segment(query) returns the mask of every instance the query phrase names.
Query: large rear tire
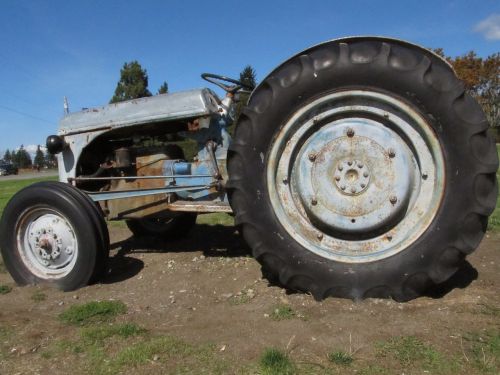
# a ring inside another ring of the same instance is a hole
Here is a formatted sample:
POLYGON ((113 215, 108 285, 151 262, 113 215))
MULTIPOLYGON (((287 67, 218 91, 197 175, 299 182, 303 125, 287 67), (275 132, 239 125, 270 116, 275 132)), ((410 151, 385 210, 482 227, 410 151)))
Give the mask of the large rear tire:
POLYGON ((0 223, 0 246, 5 265, 15 281, 20 285, 45 283, 53 285, 65 291, 75 290, 86 285, 102 271, 109 251, 107 229, 103 224, 102 217, 99 217, 94 205, 78 191, 69 185, 56 182, 43 182, 29 186, 15 194, 5 208, 0 223))
POLYGON ((318 45, 292 58, 272 72, 254 92, 238 123, 228 158, 228 189, 231 204, 244 236, 267 276, 290 288, 310 292, 318 299, 333 295, 355 299, 370 297, 391 297, 397 300, 409 300, 422 294, 432 284, 443 282, 456 272, 466 256, 479 245, 487 226, 487 218, 495 208, 498 189, 495 173, 499 165, 494 141, 487 134, 488 124, 480 106, 468 95, 450 67, 433 53, 403 42, 376 38, 351 38, 318 45))

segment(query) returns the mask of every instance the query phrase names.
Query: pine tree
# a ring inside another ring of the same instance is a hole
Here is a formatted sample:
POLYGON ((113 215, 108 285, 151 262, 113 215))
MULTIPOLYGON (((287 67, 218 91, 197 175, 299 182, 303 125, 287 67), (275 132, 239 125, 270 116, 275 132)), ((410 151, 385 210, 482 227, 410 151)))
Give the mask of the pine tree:
MULTIPOLYGON (((229 128, 229 132, 232 134, 235 126, 239 119, 243 107, 247 105, 250 95, 247 91, 239 91, 239 101, 236 106, 235 110, 235 114, 234 118, 235 118, 233 125, 229 128)), ((252 87, 256 87, 256 73, 254 69, 251 65, 246 65, 240 74, 240 81, 252 87)))
POLYGON ((240 81, 252 87, 256 87, 256 73, 254 69, 251 65, 247 65, 240 74, 240 81))
POLYGON ((11 152, 7 149, 5 152, 3 159, 5 162, 10 163, 12 162, 12 157, 11 152))
POLYGON ((168 85, 166 81, 165 80, 158 90, 157 94, 164 94, 168 93, 168 85))
POLYGON ((115 90, 115 93, 110 102, 111 103, 115 103, 127 100, 151 96, 151 93, 148 89, 148 78, 147 71, 141 67, 138 61, 132 61, 124 64, 120 72, 120 79, 115 90))
POLYGON ((15 164, 16 164, 18 168, 27 168, 31 167, 32 163, 31 157, 30 157, 29 153, 25 150, 23 145, 21 145, 15 155, 15 164))
POLYGON ((37 148, 35 155, 34 161, 34 165, 38 168, 40 168, 44 166, 45 164, 45 160, 44 155, 40 147, 40 145, 38 145, 37 148))

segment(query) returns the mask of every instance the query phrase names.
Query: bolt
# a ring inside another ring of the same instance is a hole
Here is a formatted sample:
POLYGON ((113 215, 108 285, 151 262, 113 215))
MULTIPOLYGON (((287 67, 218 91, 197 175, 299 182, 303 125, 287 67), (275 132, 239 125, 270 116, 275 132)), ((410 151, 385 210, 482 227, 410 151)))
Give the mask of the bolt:
POLYGON ((343 170, 343 166, 341 165, 339 165, 338 168, 339 171, 342 171, 343 170))
POLYGON ((352 128, 348 128, 346 133, 348 137, 353 137, 355 133, 353 129, 352 128))
POLYGON ((392 240, 392 235, 387 235, 386 238, 389 242, 390 241, 392 240))
POLYGON ((356 188, 354 187, 352 187, 351 190, 352 193, 356 193, 356 188))
POLYGON ((72 254, 73 250, 74 249, 70 246, 68 246, 65 251, 66 251, 67 254, 72 254))
POLYGON ((346 186, 345 185, 341 185, 341 190, 345 190, 346 188, 346 186))
POLYGON ((284 185, 288 184, 288 182, 287 178, 285 178, 282 180, 283 184, 286 184, 284 185))
POLYGON ((358 168, 361 168, 359 169, 363 168, 363 164, 362 163, 358 163, 358 168))
POLYGON ((389 148, 388 151, 388 155, 390 158, 394 158, 396 154, 394 150, 395 149, 389 148))
POLYGON ((368 172, 365 171, 363 174, 363 175, 366 179, 369 175, 368 172))
POLYGON ((314 162, 316 160, 316 156, 318 156, 314 153, 310 153, 308 156, 310 161, 314 162))
POLYGON ((353 162, 352 161, 348 161, 347 164, 350 166, 352 166, 353 162))
POLYGON ((316 198, 312 198, 311 203, 313 206, 317 205, 317 203, 318 203, 316 198))
POLYGON ((383 118, 388 118, 389 116, 389 115, 386 111, 383 116, 385 117, 383 118))
POLYGON ((323 238, 323 234, 322 233, 318 233, 317 236, 318 240, 322 240, 323 238))
POLYGON ((361 183, 360 186, 361 188, 365 188, 366 185, 363 183, 361 183))
POLYGON ((397 201, 397 197, 395 195, 391 195, 389 199, 391 204, 393 204, 394 205, 397 201))
POLYGON ((423 180, 425 180, 429 177, 428 176, 427 174, 423 174, 422 176, 423 180))
POLYGON ((340 181, 340 176, 335 176, 335 180, 338 181, 340 181))

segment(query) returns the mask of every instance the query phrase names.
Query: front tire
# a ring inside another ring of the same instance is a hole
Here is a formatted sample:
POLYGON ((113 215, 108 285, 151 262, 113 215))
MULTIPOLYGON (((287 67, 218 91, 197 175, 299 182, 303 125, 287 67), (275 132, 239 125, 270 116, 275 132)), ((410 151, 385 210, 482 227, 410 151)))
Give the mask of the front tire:
POLYGON ((55 182, 42 182, 27 187, 16 193, 6 206, 0 222, 0 246, 5 265, 15 281, 20 285, 47 283, 66 291, 74 290, 87 285, 101 265, 100 263, 107 255, 106 233, 88 203, 67 185, 55 182))
POLYGON ((403 42, 370 38, 351 38, 318 45, 294 57, 273 71, 255 91, 238 124, 228 160, 230 202, 244 236, 267 276, 290 288, 311 292, 318 300, 332 295, 356 299, 370 297, 391 297, 398 300, 409 300, 422 294, 430 285, 447 280, 461 265, 465 257, 478 246, 486 229, 488 217, 495 207, 498 189, 495 174, 499 163, 494 142, 487 134, 488 125, 480 106, 468 95, 450 67, 434 54, 403 42))

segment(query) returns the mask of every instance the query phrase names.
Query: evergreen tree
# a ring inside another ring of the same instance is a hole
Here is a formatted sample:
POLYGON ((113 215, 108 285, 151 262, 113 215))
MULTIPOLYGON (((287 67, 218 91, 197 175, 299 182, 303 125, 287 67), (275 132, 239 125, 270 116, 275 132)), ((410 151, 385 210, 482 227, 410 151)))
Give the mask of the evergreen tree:
POLYGON ((45 160, 44 155, 40 147, 38 144, 34 159, 34 165, 37 167, 43 167, 45 164, 45 160))
POLYGON ((127 100, 151 96, 151 93, 148 89, 148 78, 147 71, 141 67, 138 61, 132 61, 124 64, 120 72, 120 79, 115 90, 115 93, 110 102, 111 103, 115 103, 127 100))
POLYGON ((157 94, 164 94, 168 93, 168 85, 166 81, 165 80, 158 90, 157 94))
POLYGON ((14 162, 18 168, 27 168, 31 167, 32 163, 31 157, 30 157, 29 153, 25 150, 23 145, 21 145, 15 155, 15 162, 14 162))
POLYGON ((247 65, 240 74, 240 81, 250 86, 255 87, 256 85, 256 73, 254 69, 251 65, 247 65))
POLYGON ((8 163, 12 162, 12 157, 11 152, 7 149, 5 152, 3 159, 4 161, 8 163))
MULTIPOLYGON (((235 126, 239 119, 243 107, 247 105, 249 98, 250 94, 246 91, 239 91, 239 101, 236 106, 233 126, 228 129, 231 134, 232 134, 235 126)), ((254 87, 256 86, 256 73, 254 69, 251 65, 246 65, 240 74, 240 81, 254 87)))

